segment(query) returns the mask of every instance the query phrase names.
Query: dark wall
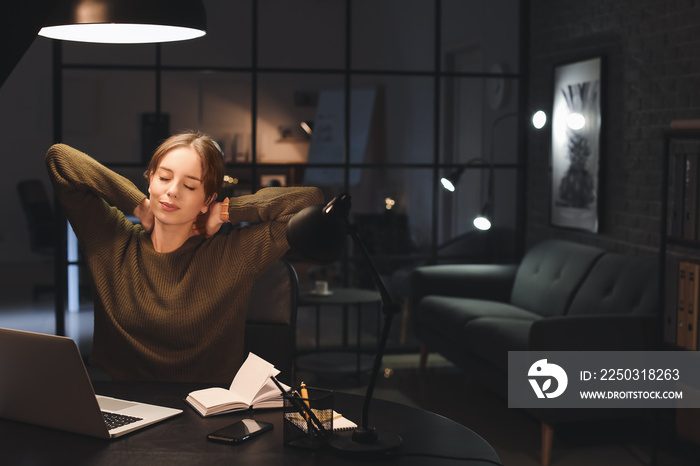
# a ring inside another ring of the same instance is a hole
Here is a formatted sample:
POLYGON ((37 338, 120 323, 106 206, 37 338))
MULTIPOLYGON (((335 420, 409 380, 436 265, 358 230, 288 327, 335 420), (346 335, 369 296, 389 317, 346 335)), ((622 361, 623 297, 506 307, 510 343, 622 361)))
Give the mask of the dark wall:
POLYGON ((530 110, 544 109, 551 115, 553 87, 553 68, 557 65, 598 55, 604 56, 603 93, 603 132, 601 140, 601 227, 598 235, 550 226, 550 179, 549 162, 552 126, 530 133, 528 150, 527 241, 529 245, 550 237, 559 237, 596 245, 612 250, 643 255, 654 254, 659 242, 663 130, 673 119, 700 118, 700 3, 692 1, 624 0, 533 0, 530 7, 530 110))

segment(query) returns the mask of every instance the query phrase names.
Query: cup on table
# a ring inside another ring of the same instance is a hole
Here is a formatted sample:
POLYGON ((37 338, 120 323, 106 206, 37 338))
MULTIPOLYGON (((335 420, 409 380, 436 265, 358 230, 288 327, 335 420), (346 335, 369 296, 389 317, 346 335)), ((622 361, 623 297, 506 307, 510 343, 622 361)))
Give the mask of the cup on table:
POLYGON ((329 293, 328 282, 326 281, 315 281, 315 293, 317 294, 324 295, 329 293))

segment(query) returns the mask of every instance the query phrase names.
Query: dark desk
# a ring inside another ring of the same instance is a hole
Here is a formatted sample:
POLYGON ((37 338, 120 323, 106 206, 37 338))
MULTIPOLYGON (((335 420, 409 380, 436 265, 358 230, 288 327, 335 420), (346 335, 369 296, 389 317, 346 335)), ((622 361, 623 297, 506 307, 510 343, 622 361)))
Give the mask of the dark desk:
MULTIPOLYGON (((266 466, 288 465, 358 465, 365 462, 337 457, 330 450, 310 451, 283 447, 282 410, 270 410, 232 414, 209 418, 202 418, 182 400, 190 390, 204 387, 188 384, 172 384, 95 382, 96 393, 184 409, 184 414, 115 440, 107 441, 0 419, 0 448, 3 465, 114 465, 118 466, 149 465, 213 465, 226 464, 266 466), (207 434, 245 417, 249 417, 274 423, 274 430, 239 446, 231 446, 209 442, 205 438, 207 434)), ((370 424, 382 430, 390 430, 402 436, 403 444, 397 454, 430 454, 450 456, 483 458, 499 462, 498 456, 489 444, 472 431, 448 419, 430 412, 380 400, 372 400, 370 424)), ((335 393, 335 408, 351 419, 358 420, 364 398, 354 395, 335 393)), ((375 463, 398 465, 455 465, 454 460, 432 458, 423 456, 400 456, 375 463)), ((462 464, 484 465, 489 463, 476 461, 462 464)))

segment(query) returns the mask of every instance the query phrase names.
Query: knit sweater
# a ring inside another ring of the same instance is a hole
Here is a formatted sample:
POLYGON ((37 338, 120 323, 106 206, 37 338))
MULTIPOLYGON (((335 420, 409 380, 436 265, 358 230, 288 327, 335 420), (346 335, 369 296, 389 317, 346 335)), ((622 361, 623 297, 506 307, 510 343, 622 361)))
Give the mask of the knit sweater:
POLYGON ((130 181, 107 168, 85 154, 66 145, 59 144, 51 147, 46 156, 46 163, 54 188, 79 241, 93 280, 94 304, 94 339, 90 362, 118 380, 133 380, 230 383, 243 361, 243 340, 248 299, 253 282, 262 272, 287 251, 286 224, 295 213, 307 206, 323 202, 320 191, 315 188, 266 188, 253 195, 235 197, 230 200, 229 211, 231 223, 248 222, 250 226, 209 237, 193 236, 174 252, 160 253, 155 250, 149 233, 126 218, 146 196, 130 181))

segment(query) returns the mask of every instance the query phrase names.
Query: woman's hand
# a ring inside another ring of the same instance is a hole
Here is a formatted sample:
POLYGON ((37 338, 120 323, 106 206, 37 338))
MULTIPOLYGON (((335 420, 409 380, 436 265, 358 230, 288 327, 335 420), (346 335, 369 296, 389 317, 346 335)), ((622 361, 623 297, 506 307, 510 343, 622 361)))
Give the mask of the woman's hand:
POLYGON ((218 202, 212 203, 207 211, 196 218, 193 227, 194 233, 208 237, 210 237, 217 233, 223 223, 228 222, 228 211, 229 199, 225 198, 223 202, 218 202))
POLYGON ((137 206, 134 210, 133 214, 139 219, 143 228, 147 232, 151 232, 154 226, 155 221, 153 211, 151 210, 149 198, 145 198, 137 206))

